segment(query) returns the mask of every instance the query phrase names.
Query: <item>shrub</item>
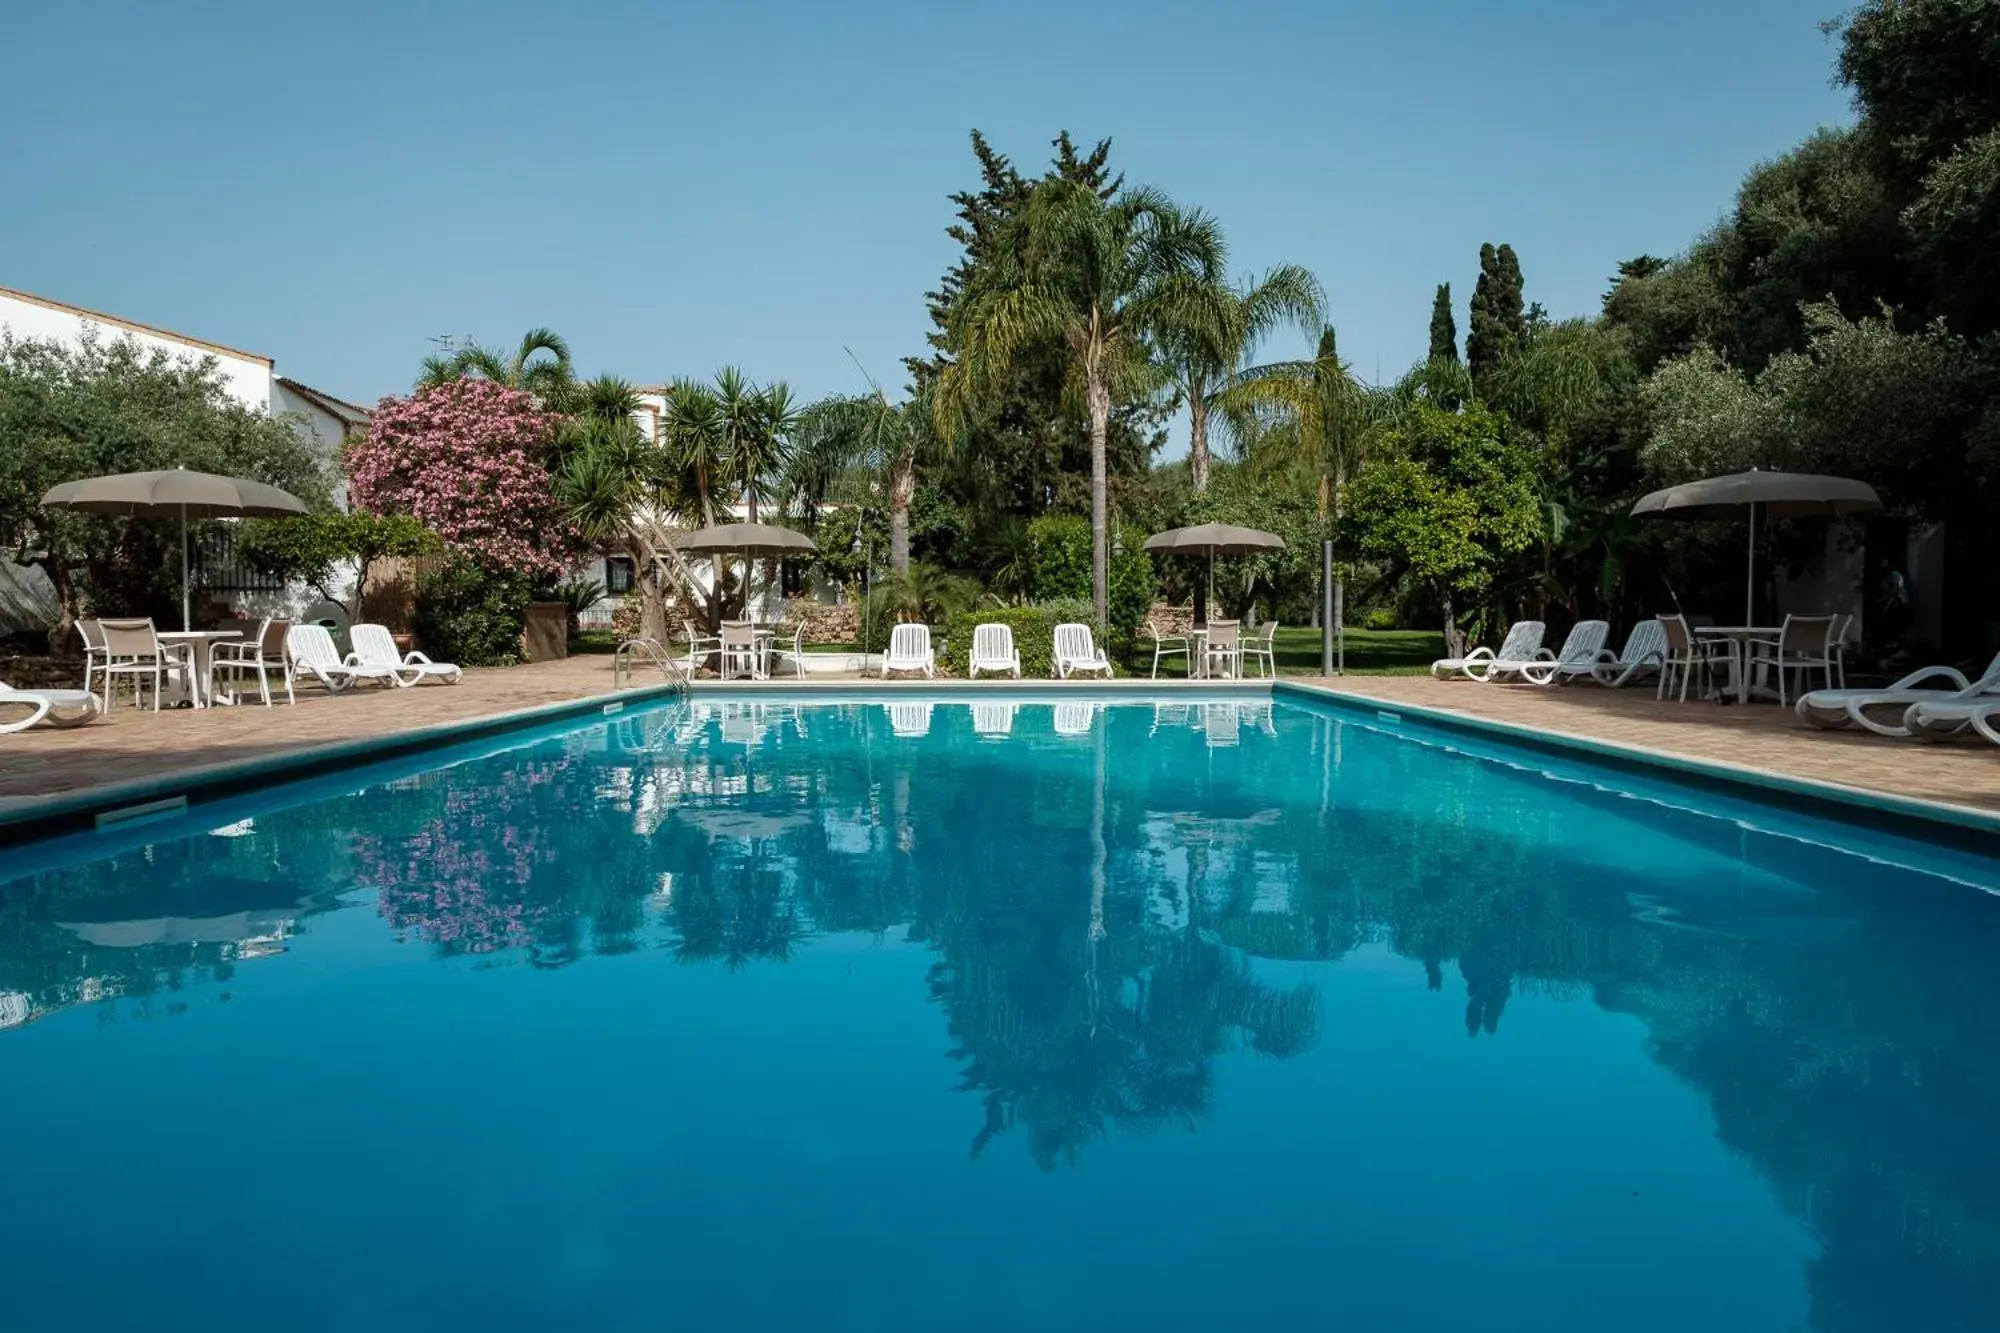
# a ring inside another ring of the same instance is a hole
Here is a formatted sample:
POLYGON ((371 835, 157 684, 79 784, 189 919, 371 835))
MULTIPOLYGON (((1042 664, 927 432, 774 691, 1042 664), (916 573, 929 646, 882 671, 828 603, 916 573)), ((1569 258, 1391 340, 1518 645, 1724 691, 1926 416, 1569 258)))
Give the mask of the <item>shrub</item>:
POLYGON ((1399 628, 1398 617, 1393 608, 1379 607, 1368 611, 1362 618, 1361 628, 1371 631, 1392 631, 1399 628))
MULTIPOLYGON (((953 675, 965 675, 975 627, 987 623, 1005 624, 1012 630, 1016 648, 1021 656, 1023 678, 1050 677, 1054 626, 1066 617, 1058 617, 1046 606, 992 608, 961 613, 951 621, 943 646, 946 670, 953 675)), ((1088 602, 1082 620, 1088 622, 1088 602)))
MULTIPOLYGON (((1040 517, 1029 524, 1032 570, 1032 592, 1038 603, 1075 599, 1088 605, 1092 596, 1090 524, 1081 517, 1060 515, 1040 517)), ((1116 533, 1108 571, 1107 607, 1111 627, 1128 634, 1141 623, 1153 601, 1156 586, 1151 558, 1143 549, 1144 533, 1126 526, 1116 533)), ((1095 621, 1094 613, 1075 618, 1087 624, 1095 621)))
POLYGON ((417 583, 413 629, 424 651, 434 657, 468 666, 512 665, 521 661, 521 637, 531 593, 530 581, 521 575, 487 569, 462 559, 421 574, 417 583))

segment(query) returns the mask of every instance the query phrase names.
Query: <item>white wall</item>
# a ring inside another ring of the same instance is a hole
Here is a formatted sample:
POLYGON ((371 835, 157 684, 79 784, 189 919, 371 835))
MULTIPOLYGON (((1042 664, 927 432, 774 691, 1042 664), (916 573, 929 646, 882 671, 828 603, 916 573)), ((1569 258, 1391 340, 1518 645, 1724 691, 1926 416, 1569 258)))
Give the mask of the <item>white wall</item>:
POLYGON ((128 336, 146 350, 160 349, 178 358, 214 357, 226 392, 250 408, 272 411, 273 371, 271 359, 148 328, 118 319, 70 309, 0 288, 0 328, 19 340, 56 340, 72 346, 81 341, 87 329, 93 327, 101 344, 128 336))
POLYGON ((316 448, 338 478, 335 488, 335 504, 344 512, 349 509, 347 483, 338 466, 341 449, 346 439, 347 423, 309 400, 294 393, 275 377, 271 382, 271 413, 276 414, 293 414, 293 423, 316 448))

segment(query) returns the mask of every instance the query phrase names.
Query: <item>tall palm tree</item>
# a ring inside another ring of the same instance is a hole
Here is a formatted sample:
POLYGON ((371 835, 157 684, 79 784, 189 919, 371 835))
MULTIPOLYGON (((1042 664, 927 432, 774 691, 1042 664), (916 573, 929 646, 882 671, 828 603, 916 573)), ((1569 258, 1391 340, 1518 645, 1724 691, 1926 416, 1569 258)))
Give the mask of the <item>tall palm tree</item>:
POLYGON ((1189 463, 1193 490, 1199 495, 1208 489, 1212 456, 1210 434, 1212 398, 1242 366, 1249 353, 1262 338, 1283 323, 1294 323, 1309 335, 1321 326, 1323 294, 1317 281, 1305 268, 1289 264, 1272 270, 1258 280, 1238 285, 1218 283, 1202 295, 1195 311, 1204 318, 1185 327, 1161 330, 1159 341, 1163 359, 1188 407, 1190 428, 1189 463))
POLYGON ((694 497, 694 512, 703 526, 713 523, 715 516, 714 491, 727 445, 721 402, 712 387, 690 378, 675 379, 666 398, 666 408, 661 424, 662 445, 686 479, 687 487, 694 497))
POLYGON ((526 332, 512 356, 477 345, 462 347, 446 355, 426 357, 417 387, 425 387, 471 376, 489 379, 509 387, 534 393, 551 410, 565 413, 574 409, 575 379, 570 351, 565 340, 550 329, 539 327, 526 332))
MULTIPOLYGON (((1331 528, 1339 527, 1345 487, 1367 457, 1391 415, 1389 397, 1363 386, 1338 354, 1335 330, 1329 325, 1322 329, 1314 356, 1308 360, 1272 363, 1245 369, 1230 380, 1219 397, 1219 406, 1233 415, 1273 419, 1284 428, 1268 434, 1271 456, 1261 460, 1305 471, 1318 477, 1320 520, 1331 528)), ((1344 569, 1336 566, 1331 627, 1344 659, 1344 569)))
POLYGON ((934 409, 941 433, 955 439, 969 410, 1026 356, 1053 343, 1064 348, 1087 415, 1091 455, 1092 586, 1095 614, 1105 620, 1108 596, 1107 437, 1112 406, 1156 389, 1163 383, 1149 340, 1199 325, 1222 270, 1223 241, 1217 224, 1204 213, 1180 209, 1160 192, 1136 188, 1106 200, 1089 186, 1057 177, 1037 182, 1020 210, 999 228, 993 258, 973 270, 948 320, 952 357, 940 376, 934 409))
POLYGON ((751 390, 747 396, 748 408, 731 443, 727 461, 730 478, 744 496, 749 522, 758 522, 760 502, 770 499, 791 457, 795 432, 799 428, 801 411, 788 385, 780 380, 762 388, 751 390))

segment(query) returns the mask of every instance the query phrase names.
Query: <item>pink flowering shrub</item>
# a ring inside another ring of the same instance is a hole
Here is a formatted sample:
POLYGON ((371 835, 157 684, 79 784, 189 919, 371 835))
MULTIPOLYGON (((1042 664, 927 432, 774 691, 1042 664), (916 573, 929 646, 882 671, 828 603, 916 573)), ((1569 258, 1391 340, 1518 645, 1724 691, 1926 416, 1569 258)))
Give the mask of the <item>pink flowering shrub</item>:
POLYGON ((420 390, 409 397, 386 397, 377 405, 366 438, 350 447, 346 459, 351 497, 358 508, 377 515, 408 514, 439 535, 447 547, 487 568, 517 572, 533 577, 563 575, 572 565, 580 543, 552 495, 552 478, 537 456, 549 444, 560 419, 541 408, 531 394, 482 379, 462 379, 420 390))

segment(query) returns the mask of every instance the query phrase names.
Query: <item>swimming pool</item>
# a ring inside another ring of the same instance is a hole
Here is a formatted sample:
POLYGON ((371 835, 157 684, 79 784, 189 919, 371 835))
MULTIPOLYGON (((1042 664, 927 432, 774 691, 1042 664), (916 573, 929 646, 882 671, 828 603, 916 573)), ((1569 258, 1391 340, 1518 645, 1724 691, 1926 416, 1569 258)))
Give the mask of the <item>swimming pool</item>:
POLYGON ((934 701, 900 692, 881 701, 716 700, 646 708, 261 792, 152 825, 0 852, 0 1327, 11 1329, 1251 1328, 1848 1330, 2000 1327, 2000 875, 1981 859, 1448 733, 1291 699, 934 701))

